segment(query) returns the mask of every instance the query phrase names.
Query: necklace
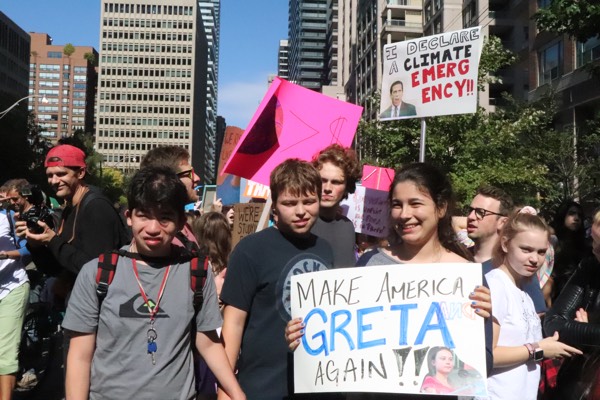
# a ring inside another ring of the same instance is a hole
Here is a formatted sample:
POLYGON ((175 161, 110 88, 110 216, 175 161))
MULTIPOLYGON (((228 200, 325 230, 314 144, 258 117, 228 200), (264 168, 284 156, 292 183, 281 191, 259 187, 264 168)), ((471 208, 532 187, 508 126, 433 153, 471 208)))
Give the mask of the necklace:
POLYGON ((157 333, 154 327, 155 317, 159 310, 160 301, 164 293, 170 270, 170 265, 166 267, 161 284, 156 302, 153 306, 152 302, 149 299, 143 287, 139 278, 139 271, 138 273, 136 258, 132 259, 132 264, 135 278, 139 288, 142 297, 150 313, 150 320, 149 322, 150 326, 147 332, 147 353, 151 355, 152 363, 154 365, 156 364, 155 359, 155 354, 157 351, 157 345, 156 341, 157 337, 157 333))

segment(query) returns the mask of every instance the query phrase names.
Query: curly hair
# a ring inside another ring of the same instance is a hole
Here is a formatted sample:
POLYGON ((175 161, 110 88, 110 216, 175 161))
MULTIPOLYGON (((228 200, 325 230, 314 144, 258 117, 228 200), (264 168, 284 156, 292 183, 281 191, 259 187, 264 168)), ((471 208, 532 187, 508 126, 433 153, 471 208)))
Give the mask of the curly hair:
POLYGON ((349 148, 345 148, 338 144, 332 144, 313 156, 312 163, 319 171, 324 164, 329 162, 342 170, 345 178, 345 190, 344 199, 347 198, 348 194, 354 193, 356 186, 356 182, 362 177, 362 172, 355 151, 349 148))

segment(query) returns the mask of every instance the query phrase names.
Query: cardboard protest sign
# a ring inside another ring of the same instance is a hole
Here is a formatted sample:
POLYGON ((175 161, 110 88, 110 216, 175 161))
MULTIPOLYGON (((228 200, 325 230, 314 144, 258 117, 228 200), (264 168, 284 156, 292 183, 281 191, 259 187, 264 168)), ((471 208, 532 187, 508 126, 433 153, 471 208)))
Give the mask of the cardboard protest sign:
POLYGON ((236 146, 223 171, 260 183, 268 185, 271 171, 283 161, 289 158, 311 159, 314 153, 334 143, 347 147, 351 146, 362 111, 361 107, 329 97, 278 78, 275 78, 243 135, 236 146))
POLYGON ((393 169, 367 165, 363 165, 363 172, 361 182, 362 186, 370 189, 383 191, 388 192, 395 175, 395 171, 393 169))
POLYGON ((477 107, 477 89, 478 69, 483 41, 480 26, 457 31, 444 33, 406 41, 384 45, 384 60, 381 99, 380 120, 387 120, 455 114, 474 113, 477 107))
POLYGON ((302 317, 305 325, 304 334, 294 356, 294 385, 296 393, 329 392, 370 392, 415 394, 431 390, 435 393, 468 396, 486 396, 486 372, 484 322, 470 306, 469 294, 482 280, 481 264, 466 263, 462 264, 407 264, 339 269, 299 274, 292 277, 291 290, 291 317, 302 317), (446 376, 449 386, 443 385, 435 378, 436 372, 446 376), (443 364, 432 362, 438 355, 446 360, 443 364))
POLYGON ((258 227, 261 215, 265 207, 265 203, 242 203, 233 205, 234 213, 234 218, 232 234, 232 245, 233 247, 244 237, 256 232, 258 227))
POLYGON ((357 185, 354 193, 347 196, 349 197, 341 202, 342 214, 352 221, 354 225, 355 232, 362 233, 377 237, 386 237, 388 233, 389 217, 389 205, 387 192, 365 188, 364 186, 357 185))
POLYGON ((222 173, 226 162, 230 157, 234 149, 243 133, 243 129, 233 126, 227 126, 224 135, 219 159, 217 177, 217 189, 216 196, 221 199, 221 200, 224 205, 228 205, 240 202, 240 178, 234 175, 222 173))

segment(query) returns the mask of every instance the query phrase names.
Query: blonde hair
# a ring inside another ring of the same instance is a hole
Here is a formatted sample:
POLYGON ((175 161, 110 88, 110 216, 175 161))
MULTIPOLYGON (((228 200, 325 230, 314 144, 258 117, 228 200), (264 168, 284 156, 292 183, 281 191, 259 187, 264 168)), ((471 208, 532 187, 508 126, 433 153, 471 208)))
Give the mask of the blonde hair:
POLYGON ((594 211, 592 218, 594 224, 600 223, 600 207, 594 211))
POLYGON ((494 265, 499 265, 503 263, 506 254, 502 247, 502 241, 503 239, 509 242, 519 233, 531 230, 539 230, 545 232, 549 240, 550 236, 550 229, 548 225, 540 216, 527 213, 523 213, 519 211, 513 212, 504 225, 500 234, 500 238, 494 250, 494 265))

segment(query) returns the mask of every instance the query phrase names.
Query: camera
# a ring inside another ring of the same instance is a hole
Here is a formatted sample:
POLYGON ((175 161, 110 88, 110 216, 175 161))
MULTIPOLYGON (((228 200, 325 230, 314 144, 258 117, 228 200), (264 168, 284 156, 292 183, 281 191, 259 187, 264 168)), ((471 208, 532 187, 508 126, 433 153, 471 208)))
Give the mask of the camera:
POLYGON ((32 206, 27 212, 21 212, 20 219, 26 222, 27 227, 31 233, 38 234, 43 232, 43 228, 38 225, 38 221, 44 222, 50 229, 54 229, 54 219, 51 211, 45 203, 42 190, 37 185, 30 185, 21 189, 20 194, 21 196, 25 197, 32 206))

